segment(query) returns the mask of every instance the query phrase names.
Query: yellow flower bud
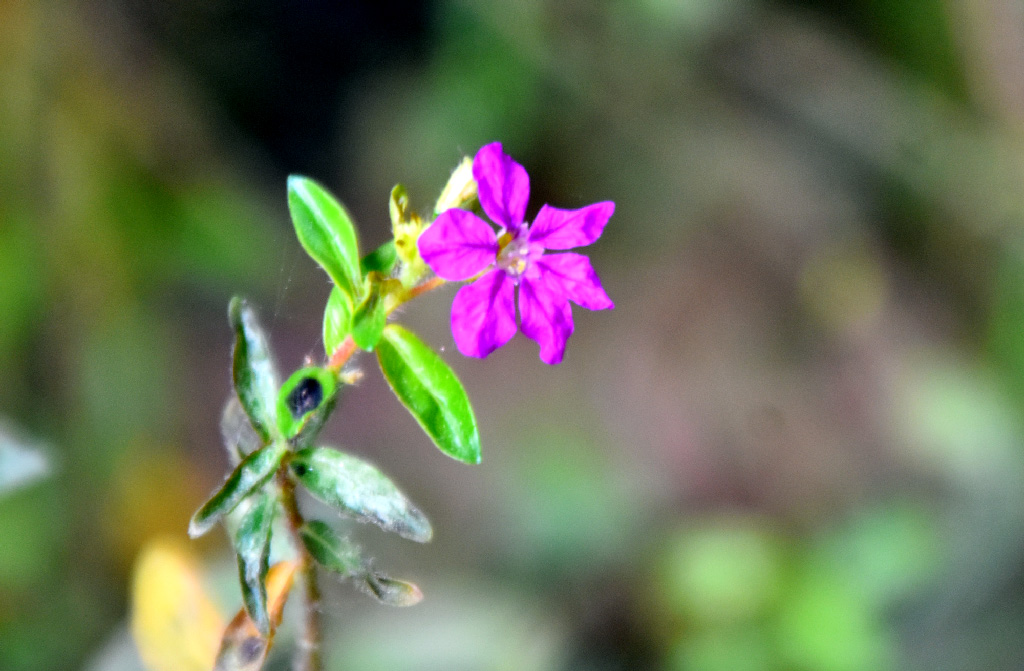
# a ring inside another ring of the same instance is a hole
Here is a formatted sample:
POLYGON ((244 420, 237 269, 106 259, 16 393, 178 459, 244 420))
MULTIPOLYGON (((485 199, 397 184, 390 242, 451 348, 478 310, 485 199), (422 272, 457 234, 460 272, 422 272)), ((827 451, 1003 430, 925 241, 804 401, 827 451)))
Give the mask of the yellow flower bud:
POLYGON ((435 214, 439 214, 451 208, 463 208, 471 204, 477 197, 477 184, 473 176, 472 168, 473 160, 469 157, 464 157, 451 176, 443 190, 435 206, 435 214))

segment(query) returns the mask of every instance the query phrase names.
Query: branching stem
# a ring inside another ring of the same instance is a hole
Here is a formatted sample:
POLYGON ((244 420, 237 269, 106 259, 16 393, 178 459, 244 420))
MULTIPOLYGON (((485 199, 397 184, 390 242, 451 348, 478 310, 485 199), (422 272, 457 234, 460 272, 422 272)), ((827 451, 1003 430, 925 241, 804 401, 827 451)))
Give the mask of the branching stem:
MULTIPOLYGON (((300 570, 304 587, 304 626, 298 644, 294 666, 294 671, 322 671, 320 604, 321 599, 316 564, 306 549, 299 531, 304 522, 296 501, 294 484, 283 467, 278 476, 289 531, 301 563, 300 570)), ((332 353, 327 363, 327 368, 338 374, 356 351, 356 344, 350 334, 332 353)), ((387 312, 392 312, 403 303, 446 284, 445 280, 435 277, 405 292, 387 312)))

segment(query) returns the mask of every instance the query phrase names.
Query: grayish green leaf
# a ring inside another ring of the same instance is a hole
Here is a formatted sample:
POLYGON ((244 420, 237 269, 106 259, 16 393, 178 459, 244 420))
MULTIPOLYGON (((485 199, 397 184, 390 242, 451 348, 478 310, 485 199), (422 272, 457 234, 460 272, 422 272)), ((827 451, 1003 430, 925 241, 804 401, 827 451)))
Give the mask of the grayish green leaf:
POLYGON ((419 542, 426 542, 432 537, 432 530, 428 520, 398 489, 395 485, 374 466, 355 457, 330 448, 319 447, 302 450, 294 454, 289 466, 292 474, 316 498, 361 522, 372 522, 387 531, 395 532, 404 537, 419 542))
POLYGON ((237 555, 240 581, 245 608, 261 633, 265 636, 270 634, 270 621, 267 609, 266 577, 269 566, 269 557, 273 518, 276 512, 276 497, 262 491, 255 499, 243 517, 234 538, 234 544, 237 555))
POLYGON ((306 548, 314 559, 325 568, 342 576, 362 575, 365 571, 365 565, 361 555, 360 548, 345 537, 340 536, 326 523, 320 520, 312 520, 307 522, 300 528, 299 533, 306 548))
POLYGON ((276 405, 278 381, 276 371, 265 335, 258 322, 254 311, 242 298, 234 297, 229 304, 229 319, 236 335, 233 356, 232 376, 235 389, 241 404, 251 421, 253 427, 264 443, 272 441, 276 418, 276 405))
POLYGON ((280 441, 265 446, 254 452, 244 459, 229 476, 221 488, 194 514, 189 527, 189 535, 194 538, 203 535, 225 515, 235 508, 243 499, 265 483, 273 475, 287 451, 287 446, 280 441))
POLYGON ((314 520, 305 524, 300 530, 300 535, 307 550, 320 565, 344 578, 352 578, 366 592, 385 604, 395 606, 411 606, 422 600, 422 593, 415 584, 392 578, 371 570, 369 561, 362 557, 360 548, 347 538, 340 536, 324 521, 314 520))
POLYGON ((368 592, 383 604, 401 607, 411 606, 420 602, 423 597, 422 591, 416 584, 402 580, 394 579, 380 573, 372 572, 366 572, 363 583, 368 592))
POLYGON ((377 345, 378 360, 385 377, 396 395, 442 452, 464 462, 474 464, 479 463, 481 458, 480 441, 475 416, 464 388, 449 366, 413 333, 395 324, 391 324, 384 329, 382 338, 377 345))

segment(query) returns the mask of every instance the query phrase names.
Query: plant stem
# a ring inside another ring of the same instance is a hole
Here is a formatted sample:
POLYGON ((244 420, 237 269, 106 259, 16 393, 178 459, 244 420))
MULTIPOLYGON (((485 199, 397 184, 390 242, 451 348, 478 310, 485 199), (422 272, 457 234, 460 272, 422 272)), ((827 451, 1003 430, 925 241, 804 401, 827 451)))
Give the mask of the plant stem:
POLYGON ((391 307, 391 312, 401 304, 444 285, 446 281, 439 277, 435 277, 423 283, 408 290, 403 297, 400 302, 391 307))
POLYGON ((282 495, 281 500, 286 513, 288 527, 301 562, 300 570, 304 589, 304 615, 303 628, 299 640, 293 667, 295 671, 322 671, 320 605, 321 598, 316 564, 306 549, 299 532, 304 520, 298 507, 293 483, 284 470, 277 473, 282 495))
POLYGON ((351 334, 345 338, 345 339, 330 356, 327 367, 332 371, 338 373, 355 351, 356 346, 351 334))
MULTIPOLYGON (((350 334, 331 354, 327 363, 327 368, 336 373, 341 370, 356 351, 356 344, 350 334)), ((392 313, 399 307, 406 302, 446 284, 445 280, 439 277, 435 277, 403 293, 387 310, 388 314, 392 313)))

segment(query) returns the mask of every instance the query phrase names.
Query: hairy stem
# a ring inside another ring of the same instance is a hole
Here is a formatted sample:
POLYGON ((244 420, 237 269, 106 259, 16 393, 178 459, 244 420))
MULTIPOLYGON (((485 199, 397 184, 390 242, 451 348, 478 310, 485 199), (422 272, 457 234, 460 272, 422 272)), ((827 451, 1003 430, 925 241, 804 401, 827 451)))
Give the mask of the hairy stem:
POLYGON ((304 590, 304 620, 293 667, 295 671, 322 671, 320 605, 321 600, 316 563, 306 549, 299 532, 304 520, 298 507, 293 483, 283 470, 277 474, 282 494, 282 503, 286 513, 286 520, 293 543, 299 555, 301 564, 300 569, 304 590))

